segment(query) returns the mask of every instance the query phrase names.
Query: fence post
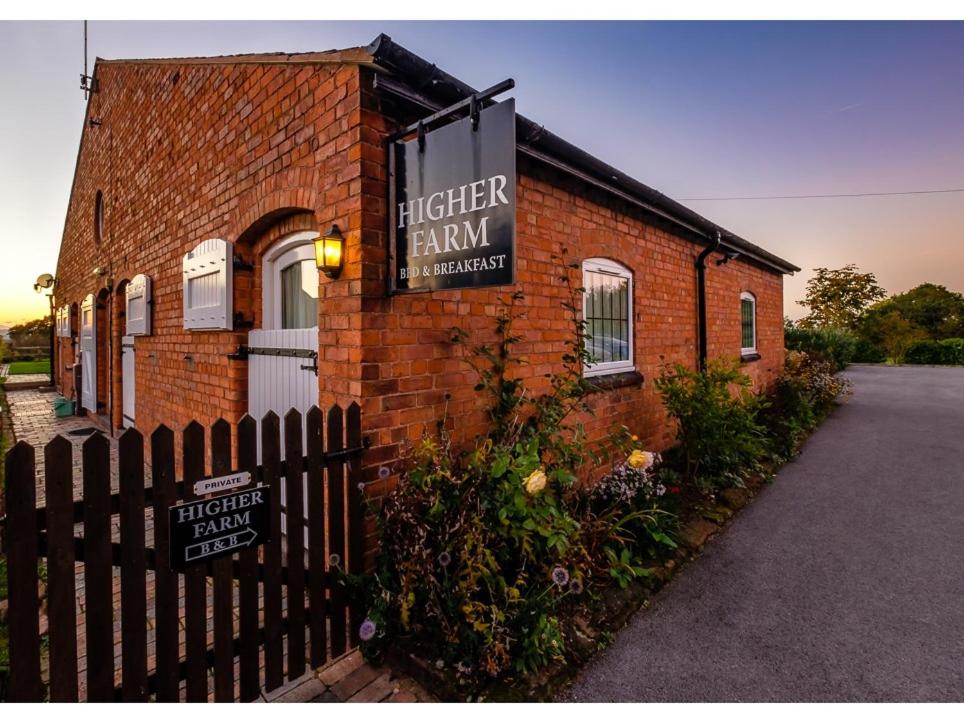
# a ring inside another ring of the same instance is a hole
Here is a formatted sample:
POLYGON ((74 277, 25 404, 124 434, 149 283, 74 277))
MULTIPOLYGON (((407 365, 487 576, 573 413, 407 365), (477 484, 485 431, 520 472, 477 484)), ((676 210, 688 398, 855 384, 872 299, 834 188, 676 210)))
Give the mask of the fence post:
MULTIPOLYGON (((207 602, 205 571, 204 566, 195 564, 184 572, 187 683, 186 688, 188 702, 207 702, 208 686, 206 655, 207 651, 207 622, 206 618, 207 602)), ((204 476, 205 456, 205 430, 197 421, 192 421, 184 430, 182 447, 184 482, 184 501, 196 500, 193 484, 204 476)))
POLYGON ((114 664, 112 571, 109 442, 102 433, 96 432, 85 441, 82 448, 83 470, 86 647, 87 653, 87 700, 91 702, 110 702, 114 700, 114 664))
MULTIPOLYGON (((349 541, 348 570, 352 575, 361 575, 364 571, 364 523, 363 490, 360 460, 348 461, 348 537, 349 541)), ((347 445, 350 449, 362 448, 361 421, 361 407, 354 401, 348 408, 346 413, 347 445)), ((356 647, 359 643, 358 631, 363 620, 364 612, 356 602, 349 608, 349 629, 351 645, 356 647)))
MULTIPOLYGON (((331 630, 330 637, 333 657, 340 655, 347 650, 346 629, 346 591, 344 583, 338 579, 339 571, 344 569, 346 558, 345 531, 346 527, 345 519, 344 463, 340 457, 327 461, 327 488, 329 503, 329 542, 330 556, 329 561, 331 585, 331 630)), ((337 404, 329 409, 327 436, 329 454, 344 450, 343 431, 343 411, 337 404)))
POLYGON ((306 415, 308 506, 308 532, 310 635, 310 661, 313 668, 323 664, 327 658, 327 614, 325 560, 325 532, 326 526, 324 497, 323 432, 324 415, 317 406, 312 406, 306 415))
POLYGON ((265 640, 264 644, 265 666, 265 687, 268 692, 283 685, 283 644, 281 623, 282 615, 282 603, 281 570, 282 565, 280 501, 281 495, 279 417, 272 411, 263 417, 261 425, 262 443, 262 466, 264 483, 270 487, 270 517, 271 539, 264 547, 264 618, 265 640))
MULTIPOLYGON (((239 583, 240 673, 240 701, 245 702, 256 700, 260 690, 259 639, 258 558, 258 548, 251 547, 241 551, 239 555, 240 577, 239 583)), ((257 423, 252 417, 245 415, 238 424, 237 444, 238 468, 251 474, 252 487, 257 486, 257 423)))
POLYGON ((51 702, 76 702, 78 698, 77 655, 77 613, 74 530, 72 463, 73 447, 69 440, 58 435, 45 446, 45 467, 48 593, 50 695, 51 702))
POLYGON ((38 536, 36 514, 35 452, 31 446, 21 441, 10 450, 5 461, 5 495, 7 519, 5 550, 7 555, 9 607, 8 616, 10 669, 9 702, 40 702, 43 696, 40 667, 38 576, 38 536))
POLYGON ((170 568, 170 537, 168 509, 176 503, 174 432, 161 424, 151 436, 155 566, 155 603, 156 697, 158 702, 179 702, 179 639, 180 635, 179 616, 179 578, 170 568))
POLYGON ((132 428, 126 430, 119 439, 119 505, 121 557, 121 633, 122 655, 122 697, 124 701, 146 701, 148 696, 147 684, 146 591, 145 497, 144 482, 144 441, 140 432, 132 428))
POLYGON ((304 491, 302 429, 301 413, 292 408, 285 416, 284 422, 286 509, 287 535, 287 578, 288 667, 288 679, 293 680, 305 673, 305 587, 304 554, 304 491))
MULTIPOLYGON (((216 702, 234 702, 233 621, 232 554, 213 560, 213 616, 214 638, 214 690, 216 702)), ((213 476, 223 476, 231 471, 231 432, 229 423, 222 419, 218 419, 211 428, 211 471, 213 476)))

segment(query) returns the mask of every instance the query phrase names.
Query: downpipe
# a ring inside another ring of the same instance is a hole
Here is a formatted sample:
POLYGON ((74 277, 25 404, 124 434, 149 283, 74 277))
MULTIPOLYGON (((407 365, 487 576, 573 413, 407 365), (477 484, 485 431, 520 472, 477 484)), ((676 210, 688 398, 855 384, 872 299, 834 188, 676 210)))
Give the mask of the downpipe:
POLYGON ((721 232, 717 230, 714 240, 698 256, 695 263, 697 274, 698 320, 698 333, 699 341, 698 350, 700 371, 705 371, 707 362, 707 346, 706 295, 705 282, 706 260, 711 254, 718 250, 721 244, 721 232))

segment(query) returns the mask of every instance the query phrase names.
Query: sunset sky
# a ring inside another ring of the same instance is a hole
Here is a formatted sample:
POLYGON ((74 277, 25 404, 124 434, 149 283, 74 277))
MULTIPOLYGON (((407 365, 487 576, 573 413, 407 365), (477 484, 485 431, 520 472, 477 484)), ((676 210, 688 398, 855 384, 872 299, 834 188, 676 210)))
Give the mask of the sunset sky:
MULTIPOLYGON (((368 44, 380 31, 477 88, 514 77, 518 111, 607 162, 804 269, 785 283, 785 309, 794 318, 811 268, 852 263, 874 274, 889 293, 901 292, 927 280, 964 292, 964 193, 769 200, 687 200, 724 197, 817 195, 964 189, 964 22, 699 22, 296 22, 91 22, 89 57, 122 58, 212 55, 247 52, 320 50, 368 44)), ((82 22, 0 22, 0 61, 5 69, 3 112, 0 116, 0 327, 47 313, 46 302, 30 288, 39 273, 54 272, 84 113, 78 78, 83 66, 82 22)))

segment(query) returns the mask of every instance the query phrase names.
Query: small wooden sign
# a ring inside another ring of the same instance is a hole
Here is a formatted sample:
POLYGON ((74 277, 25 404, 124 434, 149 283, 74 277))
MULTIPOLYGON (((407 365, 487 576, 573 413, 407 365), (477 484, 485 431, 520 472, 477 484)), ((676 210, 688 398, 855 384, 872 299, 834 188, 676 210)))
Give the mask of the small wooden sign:
POLYGON ((265 485, 204 500, 186 502, 169 508, 170 538, 170 565, 172 570, 183 570, 194 564, 218 558, 270 541, 270 488, 265 485))
POLYGON ((245 486, 250 485, 251 481, 251 476, 249 472, 238 472, 233 474, 197 481, 194 486, 195 495, 202 496, 218 492, 222 492, 245 486))

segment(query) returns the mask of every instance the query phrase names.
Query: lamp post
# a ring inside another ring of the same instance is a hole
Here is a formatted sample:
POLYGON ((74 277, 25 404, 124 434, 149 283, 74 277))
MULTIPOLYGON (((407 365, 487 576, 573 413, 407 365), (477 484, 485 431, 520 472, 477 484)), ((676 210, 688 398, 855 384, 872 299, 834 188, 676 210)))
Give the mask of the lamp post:
POLYGON ((55 336, 55 324, 53 288, 55 281, 55 277, 48 273, 39 275, 33 289, 38 293, 42 293, 49 288, 49 292, 46 295, 49 301, 50 317, 49 348, 49 374, 51 387, 55 386, 55 362, 54 358, 55 336))

